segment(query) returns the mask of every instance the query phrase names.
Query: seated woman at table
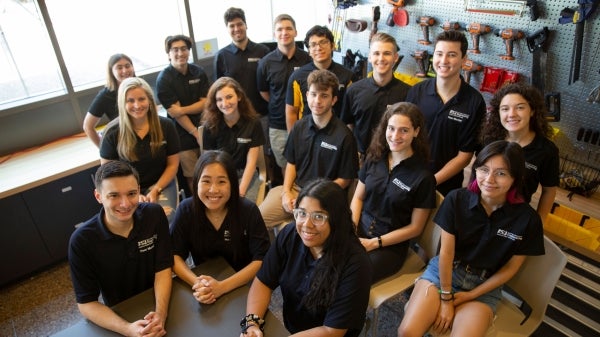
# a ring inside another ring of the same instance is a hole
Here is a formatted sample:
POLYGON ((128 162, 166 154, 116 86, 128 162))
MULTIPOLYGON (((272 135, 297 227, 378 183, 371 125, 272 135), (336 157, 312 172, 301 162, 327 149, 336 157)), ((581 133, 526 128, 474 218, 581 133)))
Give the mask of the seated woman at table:
POLYGON ((193 196, 182 201, 177 210, 170 226, 170 230, 174 257, 174 271, 178 276, 192 287, 193 295, 200 303, 209 304, 213 303, 221 296, 251 281, 260 267, 270 244, 268 233, 258 208, 254 203, 239 195, 237 175, 232 158, 228 153, 221 151, 207 151, 201 155, 194 169, 193 184, 193 196), (232 266, 236 273, 225 280, 219 280, 207 275, 196 275, 184 261, 190 253, 194 263, 198 265, 208 259, 221 256, 232 266))
POLYGON ((203 135, 203 150, 221 150, 229 153, 233 158, 239 181, 239 194, 256 203, 260 183, 258 177, 257 166, 258 156, 263 154, 258 150, 265 142, 264 136, 258 115, 254 109, 250 100, 239 83, 230 77, 221 77, 212 84, 207 95, 207 102, 202 117, 202 122, 205 128, 203 135))
POLYGON ((167 118, 159 116, 157 110, 152 90, 148 83, 142 78, 132 77, 124 80, 119 87, 118 96, 119 117, 108 125, 100 146, 101 164, 115 160, 122 160, 132 165, 139 173, 141 190, 140 201, 156 203, 160 203, 168 217, 177 208, 178 194, 175 179, 179 163, 179 139, 173 123, 167 118))
POLYGON ((428 167, 429 150, 423 115, 415 104, 402 102, 390 106, 384 114, 375 130, 367 153, 366 160, 359 173, 359 180, 351 203, 352 217, 362 244, 368 252, 373 268, 373 283, 395 273, 402 267, 409 249, 409 240, 421 234, 430 213, 436 202, 435 188, 436 182, 433 174, 428 167))
POLYGON ((484 336, 493 319, 501 293, 502 285, 512 278, 519 269, 527 255, 544 255, 543 231, 540 217, 532 207, 524 201, 521 192, 525 170, 525 162, 522 148, 517 143, 500 140, 489 144, 478 154, 472 166, 471 181, 467 188, 456 189, 447 194, 434 219, 435 223, 442 228, 440 253, 430 261, 422 276, 417 280, 398 331, 398 336, 422 336, 430 327, 435 331, 444 333, 450 329, 452 336, 484 336))
POLYGON ((262 329, 264 322, 263 318, 267 310, 273 290, 280 287, 283 298, 283 315, 285 328, 294 335, 327 336, 358 336, 363 328, 370 290, 372 269, 368 256, 355 234, 345 192, 340 186, 330 180, 318 179, 305 186, 297 197, 293 214, 296 222, 290 223, 278 234, 252 284, 249 292, 246 311, 247 315, 241 322, 242 332, 240 336, 249 337, 263 336, 262 329))
POLYGON ((105 87, 101 89, 93 100, 85 116, 83 124, 83 130, 90 140, 98 147, 100 146, 101 136, 97 132, 95 128, 105 114, 110 121, 118 117, 117 94, 118 87, 123 80, 130 77, 136 77, 135 73, 133 63, 130 57, 124 54, 119 53, 110 56, 107 66, 107 75, 105 87))

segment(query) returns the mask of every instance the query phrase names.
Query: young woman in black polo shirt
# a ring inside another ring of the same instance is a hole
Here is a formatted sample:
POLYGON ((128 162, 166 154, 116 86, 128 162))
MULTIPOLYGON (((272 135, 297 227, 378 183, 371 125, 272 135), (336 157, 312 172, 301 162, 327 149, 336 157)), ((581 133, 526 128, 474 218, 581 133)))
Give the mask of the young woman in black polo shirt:
POLYGON ((433 174, 428 167, 429 149, 423 116, 417 106, 411 103, 401 102, 390 106, 383 115, 374 132, 372 140, 366 154, 366 160, 359 173, 359 181, 351 203, 352 217, 362 244, 367 251, 373 265, 373 283, 398 271, 404 263, 409 247, 409 240, 420 234, 436 201, 435 190, 436 183, 433 174))
POLYGON ((257 206, 252 202, 239 196, 237 175, 230 155, 222 151, 206 151, 199 159, 194 169, 193 184, 194 188, 192 197, 183 200, 179 206, 171 223, 170 229, 174 258, 174 272, 190 286, 194 297, 202 304, 213 304, 220 296, 250 282, 260 267, 270 244, 268 233, 257 206), (218 280, 210 276, 195 274, 185 262, 188 255, 192 257, 194 264, 198 265, 208 259, 221 256, 232 266, 236 273, 226 279, 218 280))
POLYGON ((415 284, 402 321, 398 329, 398 336, 422 336, 430 327, 437 332, 445 332, 451 329, 453 336, 484 336, 491 323, 501 294, 502 285, 512 278, 519 269, 527 255, 544 255, 543 230, 540 217, 532 207, 524 201, 521 192, 525 168, 523 149, 516 143, 500 140, 487 145, 477 156, 472 166, 471 182, 467 188, 456 189, 447 194, 434 219, 435 223, 442 228, 440 253, 430 261, 423 274, 415 284))

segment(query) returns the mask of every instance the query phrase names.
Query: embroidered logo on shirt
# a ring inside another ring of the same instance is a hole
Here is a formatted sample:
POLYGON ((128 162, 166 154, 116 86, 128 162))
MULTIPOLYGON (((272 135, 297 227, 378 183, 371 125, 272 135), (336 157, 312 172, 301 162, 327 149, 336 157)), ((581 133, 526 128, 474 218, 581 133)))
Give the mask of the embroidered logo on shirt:
POLYGON ((329 144, 323 141, 322 141, 320 145, 323 149, 324 148, 332 150, 337 151, 337 146, 329 144))
POLYGON ((497 236, 503 237, 508 239, 512 241, 520 241, 524 238, 520 235, 514 234, 502 229, 498 229, 497 234, 497 236))
POLYGON ((157 234, 155 234, 151 237, 140 241, 138 241, 138 248, 140 253, 148 252, 149 251, 154 249, 155 241, 157 238, 157 234))
POLYGON ((243 138, 239 137, 238 139, 237 137, 237 143, 242 144, 246 144, 251 142, 253 140, 250 138, 243 138))
POLYGON ((248 62, 258 62, 260 59, 261 58, 248 58, 248 62))
POLYGON ((454 110, 450 110, 447 118, 461 123, 465 120, 469 118, 469 115, 454 110))
POLYGON ((224 235, 223 235, 225 243, 226 242, 232 241, 231 240, 231 234, 229 230, 224 230, 224 235))
POLYGON ((536 171, 538 170, 537 166, 534 165, 528 162, 525 162, 526 169, 530 169, 531 170, 536 171))
POLYGON ((401 189, 408 191, 412 190, 411 189, 411 188, 402 182, 397 178, 394 178, 394 180, 392 182, 401 189))
POLYGON ((201 82, 200 81, 200 79, 192 79, 188 81, 189 84, 193 84, 201 82))

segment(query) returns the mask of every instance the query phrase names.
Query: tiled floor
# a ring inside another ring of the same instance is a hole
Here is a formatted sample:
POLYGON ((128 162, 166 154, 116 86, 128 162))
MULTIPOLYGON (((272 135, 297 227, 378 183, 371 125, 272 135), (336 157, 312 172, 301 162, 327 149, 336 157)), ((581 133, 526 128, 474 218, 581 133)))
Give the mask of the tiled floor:
POLYGON ((18 283, 0 288, 0 337, 47 336, 62 330, 78 321, 82 318, 77 309, 68 269, 68 264, 63 262, 18 283))

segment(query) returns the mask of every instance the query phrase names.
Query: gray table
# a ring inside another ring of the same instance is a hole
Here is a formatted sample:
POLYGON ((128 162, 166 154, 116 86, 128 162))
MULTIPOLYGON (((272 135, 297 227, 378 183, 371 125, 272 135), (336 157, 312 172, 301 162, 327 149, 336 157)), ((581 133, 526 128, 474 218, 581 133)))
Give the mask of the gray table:
MULTIPOLYGON (((189 285, 178 278, 174 278, 168 315, 166 326, 167 336, 222 336, 227 337, 240 335, 239 321, 245 316, 246 301, 250 286, 243 286, 219 298, 214 304, 206 305, 198 303, 192 295, 189 285)), ((140 319, 150 311, 154 309, 154 296, 153 289, 150 289, 114 306, 113 310, 128 321, 134 321, 140 319)), ((118 336, 120 335, 102 328, 87 320, 84 319, 76 324, 54 335, 55 337, 76 336, 118 336)), ((233 274, 234 270, 222 259, 215 259, 202 264, 195 269, 196 272, 209 275, 221 280, 233 274)), ((283 324, 269 311, 266 316, 265 337, 271 337, 290 336, 283 324)))

